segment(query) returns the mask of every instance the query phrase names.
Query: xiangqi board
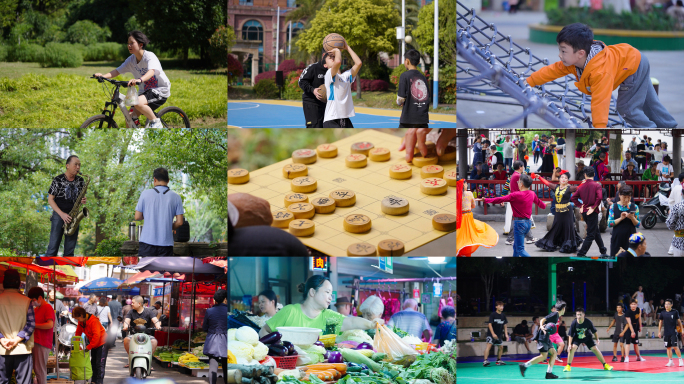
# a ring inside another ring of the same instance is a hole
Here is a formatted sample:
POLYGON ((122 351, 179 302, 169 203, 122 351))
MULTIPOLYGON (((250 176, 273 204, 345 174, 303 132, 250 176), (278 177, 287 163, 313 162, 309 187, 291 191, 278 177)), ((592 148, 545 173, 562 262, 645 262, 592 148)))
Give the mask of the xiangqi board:
MULTIPOLYGON (((312 202, 319 198, 341 198, 330 194, 336 191, 352 191, 357 201, 352 206, 339 206, 331 213, 317 213, 310 219, 315 225, 315 232, 311 236, 298 237, 305 245, 331 256, 346 256, 348 247, 355 243, 367 243, 377 246, 382 240, 397 239, 403 242, 405 253, 443 236, 454 236, 453 232, 446 232, 433 229, 432 218, 438 214, 456 214, 455 188, 449 186, 444 194, 430 195, 421 192, 421 168, 405 162, 405 151, 397 151, 401 143, 401 137, 371 130, 367 130, 333 143, 338 149, 337 156, 332 158, 318 158, 315 163, 308 164, 308 176, 317 181, 317 189, 312 193, 299 193, 312 202), (352 143, 369 142, 376 147, 389 148, 391 155, 390 160, 379 162, 368 160, 366 166, 361 168, 350 168, 345 163, 345 159, 352 154, 352 143), (367 216, 372 222, 371 230, 363 233, 351 233, 345 230, 344 219, 355 214, 367 216), (382 201, 387 198, 399 198, 408 201, 410 205, 408 213, 393 216, 382 211, 382 201), (390 168, 396 165, 404 165, 411 169, 411 177, 407 179, 390 178, 390 168)), ((285 196, 291 194, 291 180, 284 177, 283 168, 293 163, 292 158, 287 159, 258 170, 250 170, 250 181, 239 185, 228 184, 228 193, 248 193, 265 199, 270 203, 272 212, 286 211, 285 196)), ((447 174, 456 170, 455 160, 439 163, 447 174)), ((285 224, 282 229, 288 230, 285 224)), ((290 153, 297 149, 291 148, 290 153)))

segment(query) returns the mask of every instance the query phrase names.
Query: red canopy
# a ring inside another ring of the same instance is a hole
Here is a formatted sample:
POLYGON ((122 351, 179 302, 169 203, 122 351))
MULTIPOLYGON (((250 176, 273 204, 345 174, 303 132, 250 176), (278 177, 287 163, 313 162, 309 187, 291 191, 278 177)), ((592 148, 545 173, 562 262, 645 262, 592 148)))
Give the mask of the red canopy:
POLYGON ((67 275, 63 272, 58 270, 54 271, 51 269, 31 264, 24 264, 16 262, 7 262, 8 265, 13 266, 17 268, 24 268, 42 275, 48 274, 49 275, 55 274, 58 276, 66 277, 67 275))
POLYGON ((36 263, 43 266, 51 265, 55 264, 60 265, 68 265, 77 266, 81 267, 85 265, 89 257, 59 257, 53 256, 51 257, 39 257, 36 259, 36 263))

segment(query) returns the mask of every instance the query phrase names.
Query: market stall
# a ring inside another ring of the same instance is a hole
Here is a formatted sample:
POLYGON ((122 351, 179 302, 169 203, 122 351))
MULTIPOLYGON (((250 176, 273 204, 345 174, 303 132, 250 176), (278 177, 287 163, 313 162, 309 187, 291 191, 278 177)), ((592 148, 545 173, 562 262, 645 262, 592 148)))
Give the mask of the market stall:
POLYGON ((432 340, 434 322, 439 328, 449 324, 452 318, 442 318, 442 313, 448 313, 454 302, 455 290, 455 258, 447 258, 439 264, 428 264, 428 260, 410 260, 406 258, 327 258, 320 263, 314 258, 257 258, 249 265, 232 262, 228 272, 231 277, 230 311, 228 325, 228 382, 246 384, 333 384, 410 384, 454 384, 456 380, 456 340, 447 340, 441 347, 432 340), (418 336, 401 321, 402 312, 410 310, 420 313, 430 325, 429 330, 421 328, 418 336), (293 298, 297 282, 303 282, 303 302, 293 298), (283 303, 284 307, 274 314, 265 302, 283 303), (337 303, 337 311, 330 308, 337 303), (248 270, 254 272, 249 279, 248 270))

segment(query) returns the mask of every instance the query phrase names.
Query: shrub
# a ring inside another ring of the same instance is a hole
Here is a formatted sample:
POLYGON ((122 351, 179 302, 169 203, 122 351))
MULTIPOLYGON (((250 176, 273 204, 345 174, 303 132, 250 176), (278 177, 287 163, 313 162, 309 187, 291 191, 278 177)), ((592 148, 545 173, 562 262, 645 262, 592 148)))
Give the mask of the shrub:
MULTIPOLYGON (((364 62, 359 72, 359 77, 363 79, 380 80, 389 81, 391 70, 385 63, 376 59, 372 59, 364 62)), ((350 65, 353 65, 353 62, 349 62, 350 65)))
POLYGON ((226 26, 221 25, 213 34, 209 40, 210 44, 210 50, 209 54, 213 64, 218 68, 222 68, 226 63, 225 59, 228 52, 228 31, 226 26))
POLYGON ((286 76, 291 72, 291 71, 302 70, 307 67, 305 63, 302 63, 298 64, 292 59, 288 59, 290 60, 285 60, 281 63, 279 63, 279 65, 278 69, 283 71, 285 77, 286 76))
POLYGON ((404 64, 400 64, 398 67, 394 68, 390 76, 390 82, 396 86, 397 87, 398 87, 398 83, 401 75, 402 74, 407 71, 406 66, 405 68, 404 64))
MULTIPOLYGON (((361 86, 362 91, 387 91, 389 87, 389 83, 383 80, 373 80, 361 79, 361 86)), ((356 85, 359 80, 355 80, 351 87, 352 91, 357 91, 356 85)))
POLYGON ((456 67, 452 65, 440 68, 439 73, 439 103, 456 104, 456 67))
POLYGON ((243 72, 243 67, 241 63, 236 59, 234 55, 230 54, 229 53, 227 62, 228 84, 242 77, 243 72))
POLYGON ((298 82, 300 76, 304 69, 299 69, 291 72, 287 75, 283 92, 283 98, 289 100, 301 100, 303 92, 301 88, 299 87, 298 82))
POLYGON ((105 43, 97 43, 86 46, 84 50, 83 59, 85 61, 124 61, 129 55, 126 46, 118 43, 110 42, 105 43))
POLYGON ((19 45, 14 45, 9 47, 7 53, 7 62, 39 62, 43 54, 44 49, 42 46, 35 44, 23 43, 19 45))
POLYGON ((0 44, 0 62, 2 62, 6 61, 8 51, 8 47, 2 44, 0 44))
POLYGON ((40 61, 41 67, 66 67, 73 68, 81 66, 83 62, 83 52, 79 47, 71 44, 57 43, 48 43, 46 46, 40 61))
POLYGON ((584 8, 573 7, 569 8, 559 8, 546 11, 548 21, 548 25, 563 26, 577 22, 584 23, 592 28, 613 29, 642 30, 665 31, 672 31, 676 30, 676 20, 660 11, 653 11, 646 13, 624 11, 619 14, 615 13, 612 9, 590 10, 584 8))
POLYGON ((124 235, 115 237, 103 240, 98 244, 94 254, 97 256, 124 256, 120 248, 123 244, 123 243, 129 239, 124 235))
POLYGON ((263 79, 255 83, 254 90, 259 98, 272 99, 278 96, 279 92, 274 80, 270 79, 263 79))
POLYGON ((255 80, 255 84, 259 82, 260 80, 269 79, 275 81, 275 71, 267 71, 256 75, 255 80))
POLYGON ((99 42, 103 42, 112 35, 108 27, 102 28, 95 23, 89 20, 80 20, 69 27, 67 31, 67 40, 74 43, 80 43, 86 45, 93 44, 99 42))

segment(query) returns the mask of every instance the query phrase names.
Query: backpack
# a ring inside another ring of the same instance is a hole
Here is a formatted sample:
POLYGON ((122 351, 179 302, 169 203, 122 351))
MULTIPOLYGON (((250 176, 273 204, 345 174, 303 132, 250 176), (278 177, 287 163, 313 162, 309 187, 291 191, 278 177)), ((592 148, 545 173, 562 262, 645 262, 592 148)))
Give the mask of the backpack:
POLYGON ((592 165, 592 169, 593 167, 595 172, 594 177, 594 181, 599 181, 599 177, 598 166, 601 162, 601 160, 599 159, 592 165))
POLYGON ((187 219, 184 219, 184 221, 182 225, 174 231, 174 241, 177 242, 188 242, 190 239, 190 228, 189 223, 187 219))

